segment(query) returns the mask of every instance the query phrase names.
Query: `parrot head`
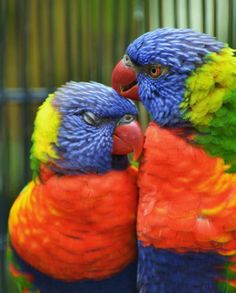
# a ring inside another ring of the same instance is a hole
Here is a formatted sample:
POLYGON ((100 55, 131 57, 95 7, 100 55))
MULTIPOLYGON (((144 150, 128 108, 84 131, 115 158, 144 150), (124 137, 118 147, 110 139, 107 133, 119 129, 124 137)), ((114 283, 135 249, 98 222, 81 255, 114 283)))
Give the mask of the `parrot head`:
POLYGON ((127 167, 127 154, 133 152, 136 159, 140 154, 142 149, 143 139, 143 135, 140 127, 136 119, 137 111, 133 102, 120 96, 111 88, 95 82, 68 82, 54 93, 49 95, 38 111, 35 121, 35 127, 32 139, 33 143, 31 153, 31 163, 33 171, 37 174, 40 166, 47 166, 52 170, 62 174, 85 173, 103 173, 115 168, 123 168, 127 167))
POLYGON ((140 99, 148 111, 152 116, 153 120, 161 126, 172 127, 179 127, 191 124, 206 125, 211 118, 212 113, 216 112, 222 105, 226 90, 235 82, 235 59, 233 56, 233 51, 225 44, 206 34, 195 32, 189 29, 178 29, 164 28, 143 34, 135 40, 129 45, 123 58, 113 70, 112 79, 112 85, 115 90, 123 96, 133 99, 140 99))

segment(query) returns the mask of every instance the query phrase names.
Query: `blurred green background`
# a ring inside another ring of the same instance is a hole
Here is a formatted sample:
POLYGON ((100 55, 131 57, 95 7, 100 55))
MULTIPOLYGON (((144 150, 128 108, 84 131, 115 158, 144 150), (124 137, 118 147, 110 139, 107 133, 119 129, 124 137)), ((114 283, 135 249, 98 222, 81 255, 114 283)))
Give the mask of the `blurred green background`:
MULTIPOLYGON (((236 48, 236 0, 0 0, 0 165, 0 293, 17 292, 11 285, 7 285, 4 267, 4 253, 7 225, 7 219, 9 208, 22 187, 31 177, 28 160, 33 121, 37 107, 42 102, 49 92, 69 80, 82 81, 94 80, 109 85, 111 72, 115 64, 123 55, 128 44, 139 35, 147 31, 160 27, 186 27, 208 33, 236 48)), ((140 122, 144 128, 148 122, 148 116, 140 105, 140 122)))

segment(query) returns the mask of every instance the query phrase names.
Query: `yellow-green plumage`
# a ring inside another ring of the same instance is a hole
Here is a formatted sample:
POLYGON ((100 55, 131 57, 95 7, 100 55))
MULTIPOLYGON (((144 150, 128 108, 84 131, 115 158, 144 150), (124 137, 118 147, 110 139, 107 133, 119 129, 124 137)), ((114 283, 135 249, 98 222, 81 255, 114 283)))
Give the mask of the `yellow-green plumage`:
POLYGON ((57 139, 60 122, 60 114, 52 104, 54 98, 54 94, 49 94, 48 98, 45 101, 40 107, 37 115, 35 121, 35 125, 34 132, 32 136, 33 145, 31 151, 31 166, 34 173, 36 175, 38 171, 39 166, 39 162, 44 163, 48 162, 49 157, 53 159, 57 159, 58 157, 54 148, 53 149, 53 144, 57 145, 57 139), (47 125, 47 127, 44 126, 47 125))
POLYGON ((203 147, 207 152, 213 156, 224 158, 225 163, 230 165, 227 172, 236 172, 236 59, 234 55, 235 50, 227 47, 222 49, 219 53, 211 53, 206 58, 206 63, 202 66, 196 69, 186 81, 185 101, 180 105, 185 113, 185 119, 189 120, 192 124, 199 132, 195 137, 195 141, 203 147))
POLYGON ((220 53, 211 53, 206 58, 206 64, 196 69, 186 81, 185 100, 181 105, 182 109, 189 109, 185 115, 185 119, 189 120, 196 127, 207 126, 213 118, 213 114, 226 102, 226 98, 233 89, 236 89, 236 58, 234 58, 234 50, 228 47, 224 48, 220 53))

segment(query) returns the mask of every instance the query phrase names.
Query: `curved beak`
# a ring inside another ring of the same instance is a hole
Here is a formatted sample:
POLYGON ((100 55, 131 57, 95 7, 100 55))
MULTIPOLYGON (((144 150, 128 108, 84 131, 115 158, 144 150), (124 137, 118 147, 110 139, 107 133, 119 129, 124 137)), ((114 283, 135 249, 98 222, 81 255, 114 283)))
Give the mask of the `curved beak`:
POLYGON ((124 155, 133 152, 134 154, 134 160, 138 159, 142 152, 144 140, 144 137, 143 132, 138 122, 136 120, 128 124, 123 124, 116 127, 115 130, 113 137, 113 145, 112 154, 120 155, 124 155))
POLYGON ((124 64, 123 60, 122 61, 121 59, 115 67, 112 73, 112 86, 118 93, 124 97, 131 98, 129 99, 139 100, 138 88, 135 70, 131 67, 124 64))

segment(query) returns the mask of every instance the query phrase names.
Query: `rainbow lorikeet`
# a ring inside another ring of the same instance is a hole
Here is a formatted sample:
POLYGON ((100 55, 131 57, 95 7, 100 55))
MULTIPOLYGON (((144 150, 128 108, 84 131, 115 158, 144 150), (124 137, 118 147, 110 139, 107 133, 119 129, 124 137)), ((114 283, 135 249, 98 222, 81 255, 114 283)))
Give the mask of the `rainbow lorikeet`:
POLYGON ((137 201, 137 189, 136 185, 137 171, 129 165, 127 154, 134 151, 134 156, 138 157, 142 149, 143 134, 136 119, 137 111, 133 102, 120 96, 111 88, 98 83, 74 82, 69 82, 48 97, 39 109, 35 122, 31 160, 34 178, 22 191, 11 208, 9 219, 9 243, 8 254, 10 271, 18 283, 21 292, 61 293, 86 292, 136 292, 136 234, 135 229, 137 201))
POLYGON ((233 49, 211 36, 188 29, 178 29, 164 28, 143 34, 129 45, 123 59, 118 64, 113 72, 113 87, 124 96, 132 98, 139 98, 151 115, 153 120, 147 128, 144 146, 144 153, 138 180, 140 191, 137 223, 139 246, 138 273, 138 287, 140 292, 189 293, 236 292, 236 91, 236 60, 233 49))

